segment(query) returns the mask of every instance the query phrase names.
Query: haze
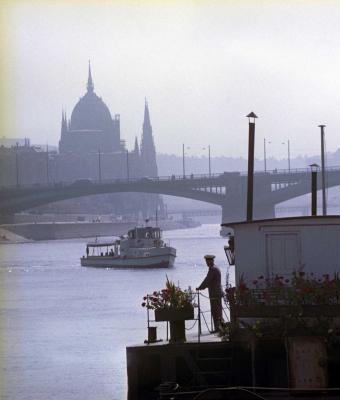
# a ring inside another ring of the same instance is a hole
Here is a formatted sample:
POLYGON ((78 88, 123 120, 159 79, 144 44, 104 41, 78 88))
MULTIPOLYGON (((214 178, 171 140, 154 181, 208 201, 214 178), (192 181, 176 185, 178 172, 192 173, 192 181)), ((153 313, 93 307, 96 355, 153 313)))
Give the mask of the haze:
POLYGON ((327 151, 334 151, 339 147, 340 107, 340 3, 333 1, 285 1, 248 1, 152 2, 103 2, 75 1, 70 4, 60 1, 40 3, 14 2, 5 8, 9 45, 5 48, 2 62, 10 67, 6 75, 7 93, 2 94, 7 106, 7 129, 1 136, 30 137, 33 143, 58 144, 62 108, 66 109, 69 118, 76 101, 85 93, 88 60, 91 60, 95 91, 108 106, 112 114, 121 113, 121 134, 129 149, 133 147, 135 135, 140 136, 143 115, 144 97, 148 100, 157 152, 180 154, 184 143, 191 148, 187 152, 196 155, 205 153, 201 148, 210 144, 213 156, 247 156, 247 122, 245 115, 253 110, 258 116, 256 134, 256 156, 262 158, 264 137, 272 142, 270 155, 281 158, 286 156, 287 149, 281 144, 290 138, 292 158, 302 154, 315 154, 319 152, 320 133, 317 124, 326 124, 327 151))

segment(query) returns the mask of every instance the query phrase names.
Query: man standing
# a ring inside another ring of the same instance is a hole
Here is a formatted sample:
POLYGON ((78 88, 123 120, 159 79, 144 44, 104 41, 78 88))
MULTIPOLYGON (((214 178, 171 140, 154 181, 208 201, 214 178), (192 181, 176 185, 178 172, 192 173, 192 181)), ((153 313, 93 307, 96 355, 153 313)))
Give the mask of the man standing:
POLYGON ((220 325, 222 321, 222 299, 221 276, 221 272, 214 263, 215 255, 205 255, 204 257, 207 265, 209 269, 208 273, 206 277, 201 284, 196 290, 202 290, 208 288, 210 301, 211 311, 212 316, 214 324, 214 330, 210 333, 214 333, 218 332, 220 325))

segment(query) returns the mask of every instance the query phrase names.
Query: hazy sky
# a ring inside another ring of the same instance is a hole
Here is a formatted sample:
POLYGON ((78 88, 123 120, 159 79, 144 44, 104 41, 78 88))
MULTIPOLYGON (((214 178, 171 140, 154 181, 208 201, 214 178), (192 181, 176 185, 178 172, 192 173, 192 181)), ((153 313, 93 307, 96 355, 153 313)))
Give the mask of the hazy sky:
POLYGON ((183 141, 189 147, 188 155, 204 154, 202 147, 211 144, 212 155, 247 156, 247 122, 245 115, 252 111, 258 114, 256 133, 256 156, 263 157, 263 137, 272 142, 267 147, 268 156, 286 157, 287 149, 283 142, 290 138, 292 157, 301 154, 316 154, 319 150, 320 134, 317 124, 326 123, 327 150, 333 151, 340 146, 340 1, 196 1, 154 2, 110 1, 58 1, 32 2, 20 0, 11 2, 5 10, 6 16, 8 45, 2 58, 9 70, 6 77, 8 93, 3 93, 10 116, 6 136, 30 137, 34 143, 58 144, 62 106, 66 108, 68 117, 79 98, 85 93, 88 59, 91 59, 95 91, 108 106, 112 114, 121 113, 121 135, 132 149, 135 135, 140 135, 143 115, 144 97, 148 99, 157 152, 180 154, 183 141))

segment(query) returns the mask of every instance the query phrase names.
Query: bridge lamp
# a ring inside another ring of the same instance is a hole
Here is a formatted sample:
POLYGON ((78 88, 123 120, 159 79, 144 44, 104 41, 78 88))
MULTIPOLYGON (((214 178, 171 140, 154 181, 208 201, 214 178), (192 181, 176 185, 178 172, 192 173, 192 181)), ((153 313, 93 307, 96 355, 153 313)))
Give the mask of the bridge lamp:
POLYGON ((286 142, 283 142, 280 144, 285 145, 287 144, 288 158, 287 156, 288 162, 288 169, 289 173, 291 169, 290 157, 290 140, 288 139, 286 144, 286 142))
POLYGON ((319 167, 318 164, 315 163, 310 165, 311 171, 311 212, 312 216, 316 216, 317 214, 317 172, 319 167))
POLYGON ((209 144, 208 147, 203 147, 202 150, 207 150, 208 148, 208 155, 209 167, 208 172, 209 170, 209 178, 211 178, 211 147, 209 144))

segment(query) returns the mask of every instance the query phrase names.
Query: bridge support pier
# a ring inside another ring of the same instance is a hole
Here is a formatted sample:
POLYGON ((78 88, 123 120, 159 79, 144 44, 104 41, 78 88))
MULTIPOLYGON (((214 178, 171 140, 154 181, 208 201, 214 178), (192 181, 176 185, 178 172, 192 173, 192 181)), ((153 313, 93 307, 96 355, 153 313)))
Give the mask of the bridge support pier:
MULTIPOLYGON (((222 206, 222 219, 221 223, 236 222, 246 221, 246 202, 234 201, 236 202, 229 202, 222 206)), ((275 218, 275 205, 271 203, 260 203, 255 202, 254 207, 254 215, 253 219, 264 219, 275 218)), ((230 231, 230 230, 222 226, 221 232, 221 236, 226 236, 230 231)))

